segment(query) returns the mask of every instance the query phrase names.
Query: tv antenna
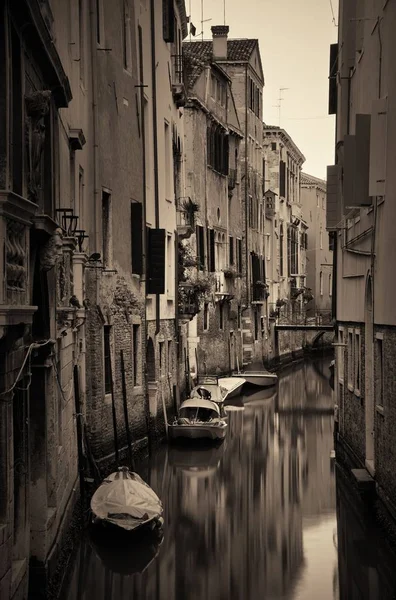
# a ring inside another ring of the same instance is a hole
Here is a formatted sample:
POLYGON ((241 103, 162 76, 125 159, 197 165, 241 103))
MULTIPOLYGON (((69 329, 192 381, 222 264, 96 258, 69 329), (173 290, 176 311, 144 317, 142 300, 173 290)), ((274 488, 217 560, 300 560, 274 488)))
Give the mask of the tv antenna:
POLYGON ((278 124, 280 128, 281 122, 281 104, 284 99, 282 96, 282 92, 291 88, 281 87, 283 88, 279 88, 279 93, 278 104, 273 106, 278 108, 278 124))

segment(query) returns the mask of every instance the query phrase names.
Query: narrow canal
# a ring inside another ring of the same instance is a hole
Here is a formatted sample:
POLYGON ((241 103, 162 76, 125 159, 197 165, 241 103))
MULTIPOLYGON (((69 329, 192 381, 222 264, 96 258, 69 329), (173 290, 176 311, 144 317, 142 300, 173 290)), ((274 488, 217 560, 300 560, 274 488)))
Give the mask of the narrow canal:
POLYGON ((118 547, 99 548, 83 535, 73 568, 62 596, 62 600, 262 600, 392 599, 395 576, 391 567, 394 557, 382 551, 379 556, 377 539, 349 498, 347 489, 342 484, 336 498, 336 472, 333 454, 333 399, 329 379, 329 359, 307 362, 282 374, 276 395, 255 395, 243 407, 229 412, 229 436, 220 447, 189 450, 163 446, 149 463, 141 464, 138 470, 162 499, 165 510, 164 538, 158 548, 150 540, 127 552, 118 547))

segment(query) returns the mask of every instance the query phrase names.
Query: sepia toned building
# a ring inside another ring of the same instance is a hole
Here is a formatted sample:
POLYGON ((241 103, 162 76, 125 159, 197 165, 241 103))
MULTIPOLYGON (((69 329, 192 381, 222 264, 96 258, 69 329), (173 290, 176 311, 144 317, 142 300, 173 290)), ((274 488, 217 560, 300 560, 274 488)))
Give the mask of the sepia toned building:
POLYGON ((334 242, 334 276, 336 280, 335 314, 337 325, 337 349, 335 383, 338 419, 338 437, 337 458, 348 456, 351 465, 359 469, 357 476, 370 475, 374 478, 379 506, 385 504, 389 515, 396 516, 396 485, 394 451, 395 414, 394 409, 394 376, 396 320, 393 298, 394 293, 395 237, 394 233, 396 177, 392 162, 395 124, 396 79, 389 62, 395 47, 393 28, 396 21, 396 6, 392 3, 377 2, 358 4, 340 1, 339 43, 331 47, 329 112, 336 115, 336 135, 335 164, 327 168, 327 228, 334 242))
POLYGON ((306 285, 312 292, 313 298, 307 305, 307 315, 317 315, 325 319, 330 316, 332 305, 333 281, 333 254, 330 244, 329 236, 326 230, 326 181, 314 177, 305 173, 301 173, 301 201, 303 217, 309 228, 307 236, 306 285))
MULTIPOLYGON (((198 225, 208 227, 209 246, 203 241, 206 254, 205 262, 210 272, 215 273, 214 290, 217 307, 213 309, 219 325, 221 318, 230 322, 222 340, 227 349, 227 357, 221 358, 223 364, 213 365, 221 371, 230 370, 230 366, 242 366, 262 357, 264 337, 262 322, 265 299, 264 226, 264 210, 262 198, 262 94, 264 80, 258 43, 255 39, 228 39, 229 26, 214 26, 212 30, 213 40, 185 42, 183 46, 184 54, 192 67, 200 69, 205 63, 207 88, 205 97, 209 103, 209 118, 213 118, 213 125, 208 134, 208 172, 213 181, 218 180, 220 195, 209 196, 206 204, 210 210, 211 220, 198 225), (222 144, 228 154, 226 165, 217 167, 216 148, 222 144), (227 124, 226 137, 222 143, 217 138, 221 133, 221 119, 227 124), (218 259, 211 263, 211 257, 217 254, 218 259), (226 300, 230 295, 234 297, 231 304, 226 300)), ((198 150, 204 158, 206 140, 204 136, 198 150)), ((204 80, 201 74, 201 80, 196 82, 197 90, 204 80)))

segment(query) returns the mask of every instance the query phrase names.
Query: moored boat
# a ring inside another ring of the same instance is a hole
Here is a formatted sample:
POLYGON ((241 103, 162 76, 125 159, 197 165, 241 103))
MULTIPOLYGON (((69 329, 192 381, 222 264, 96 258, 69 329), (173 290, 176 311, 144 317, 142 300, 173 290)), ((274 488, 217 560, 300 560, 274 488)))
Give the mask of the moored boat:
POLYGON ((203 439, 220 440, 224 439, 227 429, 227 424, 225 420, 221 418, 219 405, 216 402, 198 397, 194 397, 183 402, 180 407, 178 418, 172 423, 168 425, 168 429, 169 437, 174 440, 180 438, 195 439, 203 439))
POLYGON ((153 527, 157 524, 162 524, 162 517, 163 509, 161 501, 152 489, 137 473, 129 471, 128 467, 120 467, 117 472, 110 474, 102 483, 91 498, 91 510, 93 514, 93 522, 112 525, 128 531, 132 531, 149 524, 153 527))
POLYGON ((274 373, 272 373, 264 369, 255 371, 251 370, 233 374, 232 377, 239 378, 243 378, 245 381, 245 387, 247 386, 270 387, 276 385, 278 381, 278 376, 274 373))
POLYGON ((242 389, 246 382, 244 377, 233 376, 231 377, 220 377, 218 380, 218 384, 220 388, 224 390, 223 394, 223 398, 224 402, 230 399, 240 395, 242 389))

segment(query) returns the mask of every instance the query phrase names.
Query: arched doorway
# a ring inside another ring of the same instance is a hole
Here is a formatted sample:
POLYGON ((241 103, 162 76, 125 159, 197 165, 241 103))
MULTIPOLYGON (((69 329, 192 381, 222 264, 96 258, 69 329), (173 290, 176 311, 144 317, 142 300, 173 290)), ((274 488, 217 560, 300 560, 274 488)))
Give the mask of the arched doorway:
POLYGON ((365 458, 366 466, 372 475, 374 474, 375 466, 374 427, 374 342, 373 319, 373 300, 372 281, 371 274, 368 272, 366 280, 365 303, 365 458))

